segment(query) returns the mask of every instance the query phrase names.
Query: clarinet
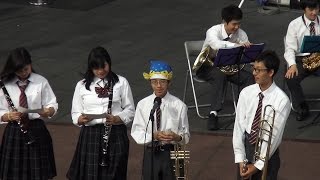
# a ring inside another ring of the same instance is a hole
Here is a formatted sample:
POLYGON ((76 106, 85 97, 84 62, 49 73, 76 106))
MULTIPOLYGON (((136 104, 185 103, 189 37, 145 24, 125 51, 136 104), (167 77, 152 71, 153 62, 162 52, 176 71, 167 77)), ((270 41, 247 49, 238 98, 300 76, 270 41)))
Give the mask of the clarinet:
MULTIPOLYGON (((108 165, 107 160, 107 154, 108 144, 111 132, 112 126, 111 124, 107 124, 105 121, 104 126, 104 133, 102 137, 103 142, 102 147, 102 156, 100 164, 100 166, 102 166, 104 167, 108 165)), ((113 85, 111 80, 110 83, 109 98, 108 105, 107 114, 111 114, 112 101, 113 97, 113 85)))
MULTIPOLYGON (((28 130, 25 124, 20 121, 18 121, 18 124, 22 133, 23 133, 25 137, 26 143, 28 145, 32 144, 35 140, 34 138, 28 130)), ((4 94, 6 100, 9 105, 10 112, 11 111, 17 111, 16 107, 15 107, 9 94, 2 80, 0 78, 0 86, 4 94)))

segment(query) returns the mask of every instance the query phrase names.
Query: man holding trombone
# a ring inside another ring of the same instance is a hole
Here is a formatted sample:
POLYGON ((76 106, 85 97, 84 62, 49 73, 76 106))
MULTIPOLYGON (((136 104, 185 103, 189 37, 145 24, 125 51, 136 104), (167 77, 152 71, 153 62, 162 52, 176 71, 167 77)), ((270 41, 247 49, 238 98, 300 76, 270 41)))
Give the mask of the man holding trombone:
POLYGON ((239 167, 238 172, 238 179, 265 180, 276 180, 279 168, 280 168, 279 146, 281 142, 287 118, 288 118, 291 108, 289 99, 285 93, 276 85, 273 79, 279 68, 280 61, 278 55, 273 51, 268 50, 261 53, 256 59, 253 66, 253 73, 256 83, 243 89, 240 94, 237 106, 235 122, 233 134, 233 146, 235 157, 235 163, 237 163, 239 167))

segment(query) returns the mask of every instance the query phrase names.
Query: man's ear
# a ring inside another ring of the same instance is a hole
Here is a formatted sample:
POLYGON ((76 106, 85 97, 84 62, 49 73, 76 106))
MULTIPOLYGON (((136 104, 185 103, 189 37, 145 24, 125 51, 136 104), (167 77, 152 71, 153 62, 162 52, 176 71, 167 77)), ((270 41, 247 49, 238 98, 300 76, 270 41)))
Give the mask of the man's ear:
POLYGON ((270 77, 273 77, 274 73, 274 70, 272 69, 268 72, 270 77))

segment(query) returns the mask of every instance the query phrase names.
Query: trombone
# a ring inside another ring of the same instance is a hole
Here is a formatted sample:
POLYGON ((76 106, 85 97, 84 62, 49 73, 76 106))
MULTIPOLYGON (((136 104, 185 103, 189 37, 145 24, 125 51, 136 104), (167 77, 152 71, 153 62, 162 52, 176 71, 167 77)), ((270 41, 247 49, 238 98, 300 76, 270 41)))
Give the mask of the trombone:
MULTIPOLYGON (((264 162, 264 167, 262 171, 262 173, 261 180, 266 180, 267 176, 268 166, 268 161, 270 157, 271 143, 273 132, 274 121, 276 112, 273 106, 271 105, 266 105, 264 108, 263 114, 260 121, 258 131, 257 137, 255 145, 254 156, 253 158, 254 162, 260 160, 264 162), (267 147, 266 154, 264 157, 262 154, 262 147, 265 141, 266 144, 267 142, 267 147), (271 121, 268 120, 272 119, 271 120, 271 121)), ((248 170, 247 167, 248 160, 246 158, 243 162, 243 166, 242 171, 245 172, 248 170)), ((251 180, 251 176, 249 179, 251 180)))
POLYGON ((255 145, 254 160, 255 162, 259 160, 263 161, 264 163, 264 167, 262 171, 262 173, 261 180, 266 180, 268 168, 268 161, 270 157, 271 143, 273 132, 274 121, 276 113, 275 108, 271 105, 266 105, 264 108, 263 114, 259 125, 258 133, 255 145), (264 157, 262 154, 262 147, 265 141, 266 144, 267 142, 267 147, 266 154, 264 157), (271 121, 268 120, 271 119, 271 121))
MULTIPOLYGON (((189 180, 189 171, 190 155, 190 151, 188 150, 186 150, 185 133, 184 133, 183 134, 182 144, 178 144, 178 143, 174 145, 174 150, 172 151, 170 151, 170 158, 173 162, 173 167, 175 175, 175 180, 189 180)), ((186 128, 183 128, 183 133, 184 132, 184 130, 186 128)))

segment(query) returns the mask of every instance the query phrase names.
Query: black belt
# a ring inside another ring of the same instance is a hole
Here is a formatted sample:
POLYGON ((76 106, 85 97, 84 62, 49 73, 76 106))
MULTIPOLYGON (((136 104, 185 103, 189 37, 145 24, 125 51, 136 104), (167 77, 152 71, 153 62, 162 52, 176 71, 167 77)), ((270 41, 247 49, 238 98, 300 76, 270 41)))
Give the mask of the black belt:
MULTIPOLYGON (((155 142, 154 145, 154 151, 172 151, 174 149, 174 145, 172 144, 163 144, 163 145, 157 142, 155 142)), ((152 145, 151 143, 147 145, 147 149, 152 149, 152 145)))

